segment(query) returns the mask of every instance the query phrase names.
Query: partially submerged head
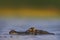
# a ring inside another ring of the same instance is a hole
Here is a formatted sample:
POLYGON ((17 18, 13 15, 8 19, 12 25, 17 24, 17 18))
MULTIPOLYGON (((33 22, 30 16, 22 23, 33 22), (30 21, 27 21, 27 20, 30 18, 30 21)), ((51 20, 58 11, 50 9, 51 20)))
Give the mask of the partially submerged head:
POLYGON ((12 30, 8 33, 11 34, 16 34, 16 31, 14 30, 12 30))

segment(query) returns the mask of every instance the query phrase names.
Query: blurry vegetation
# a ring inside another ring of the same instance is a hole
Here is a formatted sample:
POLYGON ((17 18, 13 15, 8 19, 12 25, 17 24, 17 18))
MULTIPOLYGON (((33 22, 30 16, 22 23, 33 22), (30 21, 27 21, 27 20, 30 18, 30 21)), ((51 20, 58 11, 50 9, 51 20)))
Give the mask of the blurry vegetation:
POLYGON ((60 0, 0 0, 0 7, 44 7, 53 6, 59 8, 60 8, 60 0))

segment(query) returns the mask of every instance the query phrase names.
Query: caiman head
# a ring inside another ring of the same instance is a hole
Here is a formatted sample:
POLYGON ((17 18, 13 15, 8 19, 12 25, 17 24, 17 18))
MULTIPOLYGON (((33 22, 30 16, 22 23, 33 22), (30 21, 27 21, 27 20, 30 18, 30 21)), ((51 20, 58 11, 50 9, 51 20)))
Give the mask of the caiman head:
POLYGON ((14 30, 12 30, 8 33, 11 34, 16 34, 18 33, 14 30))

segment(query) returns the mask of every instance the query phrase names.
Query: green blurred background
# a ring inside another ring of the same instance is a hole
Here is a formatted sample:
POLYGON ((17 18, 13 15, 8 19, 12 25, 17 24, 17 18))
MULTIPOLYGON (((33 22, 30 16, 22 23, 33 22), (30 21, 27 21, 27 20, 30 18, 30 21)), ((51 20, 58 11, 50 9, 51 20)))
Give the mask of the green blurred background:
POLYGON ((16 8, 21 7, 34 7, 32 8, 37 7, 39 8, 40 7, 45 7, 52 6, 58 8, 60 8, 60 0, 0 0, 0 7, 18 7, 16 8))

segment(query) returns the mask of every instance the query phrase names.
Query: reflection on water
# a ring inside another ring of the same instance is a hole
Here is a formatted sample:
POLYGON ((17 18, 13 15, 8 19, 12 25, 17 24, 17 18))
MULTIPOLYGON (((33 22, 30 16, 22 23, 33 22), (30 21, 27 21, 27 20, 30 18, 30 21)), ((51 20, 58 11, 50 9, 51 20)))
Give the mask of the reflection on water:
POLYGON ((0 34, 0 40, 60 40, 60 19, 59 21, 57 20, 27 20, 23 19, 21 20, 17 20, 13 19, 15 20, 6 20, 6 23, 5 21, 1 21, 0 19, 0 32, 1 36, 0 34), (57 35, 34 35, 36 36, 32 35, 5 35, 10 33, 8 32, 13 29, 17 31, 24 31, 33 26, 40 30, 44 30, 52 33, 59 34, 57 35), (4 35, 3 36, 3 34, 4 34, 4 35))
POLYGON ((59 40, 59 36, 57 35, 0 35, 0 40, 59 40))

